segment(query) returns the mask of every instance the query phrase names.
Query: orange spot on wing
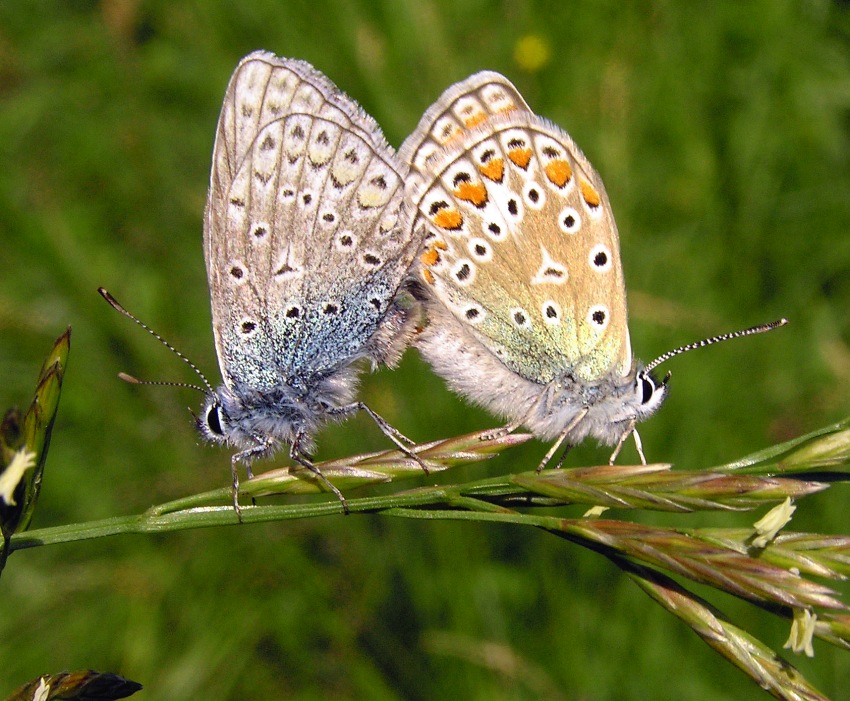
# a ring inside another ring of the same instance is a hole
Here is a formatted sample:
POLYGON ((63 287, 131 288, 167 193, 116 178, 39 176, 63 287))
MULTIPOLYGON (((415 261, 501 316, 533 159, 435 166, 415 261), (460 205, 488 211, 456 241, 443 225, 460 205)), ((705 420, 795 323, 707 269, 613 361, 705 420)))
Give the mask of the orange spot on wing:
POLYGON ((426 283, 433 285, 435 281, 434 275, 427 269, 422 269, 422 276, 426 283))
POLYGON ((572 177, 572 168, 567 160, 560 159, 556 159, 549 162, 544 168, 546 175, 550 181, 561 189, 572 177))
POLYGON ((452 230, 459 229, 463 223, 463 218, 460 212, 454 209, 443 208, 434 216, 433 221, 435 225, 441 228, 452 230))
POLYGON ((599 193, 594 189, 590 183, 583 179, 580 179, 580 188, 582 196, 588 206, 593 207, 599 206, 601 199, 599 193))
POLYGON ((494 158, 486 163, 479 165, 478 168, 482 175, 495 182, 501 182, 504 174, 504 163, 502 158, 494 158))
POLYGON ((461 182, 453 194, 459 199, 470 202, 477 207, 481 207, 486 203, 488 198, 486 189, 483 183, 479 183, 461 182))
POLYGON ((514 164, 523 169, 526 169, 530 161, 532 154, 532 150, 529 148, 517 148, 508 151, 508 157, 514 164))
POLYGON ((420 257, 421 263, 426 266, 432 266, 438 262, 440 257, 438 251, 433 248, 429 248, 429 249, 422 253, 420 257))
POLYGON ((483 112, 478 112, 464 119, 464 125, 470 129, 476 126, 481 123, 487 119, 487 114, 483 112))
POLYGON ((432 248, 442 250, 448 250, 448 246, 444 241, 438 240, 434 241, 431 245, 432 248))

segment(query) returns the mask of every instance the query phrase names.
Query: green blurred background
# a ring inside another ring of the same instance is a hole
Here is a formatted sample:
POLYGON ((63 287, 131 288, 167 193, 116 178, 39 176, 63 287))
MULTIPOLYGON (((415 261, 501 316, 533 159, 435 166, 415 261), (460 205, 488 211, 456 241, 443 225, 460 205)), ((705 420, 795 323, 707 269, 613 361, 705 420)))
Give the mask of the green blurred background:
MULTIPOLYGON (((127 386, 115 377, 122 370, 153 380, 194 380, 183 363, 107 306, 94 291, 101 284, 218 380, 201 243, 203 211, 215 125, 228 77, 242 55, 259 48, 310 61, 365 107, 397 147, 444 88, 480 69, 500 70, 516 83, 533 109, 568 129, 604 177, 620 228, 635 353, 646 360, 696 338, 786 316, 793 325, 772 334, 699 351, 671 361, 672 393, 664 409, 641 429, 649 459, 707 468, 844 417, 850 408, 850 16, 845 2, 766 0, 743 2, 299 0, 234 3, 107 0, 100 2, 1 2, 0 10, 0 407, 29 403, 40 363, 67 324, 74 326, 70 362, 34 528, 139 512, 155 503, 228 484, 229 452, 200 445, 186 408, 199 400, 190 391, 127 386)), ((44 672, 88 667, 119 672, 144 684, 149 701, 184 699, 700 699, 759 698, 759 690, 598 556, 542 533, 506 527, 341 515, 327 519, 86 542, 17 553, 0 579, 0 695, 44 672)), ((464 404, 410 351, 399 370, 366 377, 361 398, 416 440, 425 441, 495 425, 497 420, 464 404)), ((793 659, 833 699, 850 698, 848 655, 816 642, 816 659, 793 659)), ((320 458, 384 448, 387 442, 364 416, 319 435, 320 458)), ((848 533, 846 487, 803 502, 793 527, 848 533)), ((776 648, 784 642, 789 626, 728 597, 712 601, 776 648)), ((545 447, 536 442, 493 461, 437 478, 466 480, 535 466, 545 447)), ((754 515, 666 518, 666 523, 748 525, 754 515)), ((586 444, 569 456, 571 466, 604 462, 608 451, 586 444)))

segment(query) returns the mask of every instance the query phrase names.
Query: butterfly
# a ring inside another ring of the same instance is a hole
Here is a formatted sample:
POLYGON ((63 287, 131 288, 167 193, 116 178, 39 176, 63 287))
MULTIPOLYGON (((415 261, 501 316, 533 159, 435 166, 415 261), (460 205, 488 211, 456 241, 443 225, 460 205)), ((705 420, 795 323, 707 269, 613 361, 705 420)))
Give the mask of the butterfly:
MULTIPOLYGON (((421 235, 405 224, 404 187, 406 168, 385 140, 376 122, 310 64, 257 51, 242 60, 230 80, 218 124, 204 225, 204 250, 210 290, 215 343, 224 382, 208 399, 198 425, 206 438, 242 447, 232 458, 235 485, 237 463, 267 454, 281 444, 289 444, 292 459, 318 473, 306 454, 313 446, 312 437, 322 423, 364 410, 397 445, 407 452, 401 434, 354 396, 360 360, 392 366, 400 357, 414 328, 415 316, 399 298, 399 289, 421 245, 421 235)), ((324 481, 341 498, 337 489, 324 481)))
POLYGON ((784 320, 682 346, 645 366, 633 358, 627 320, 626 290, 620 257, 618 231, 602 179, 569 135, 556 125, 534 114, 515 87, 502 74, 482 71, 447 89, 427 111, 398 154, 411 168, 407 184, 407 198, 415 212, 411 224, 414 231, 425 231, 424 249, 416 263, 421 297, 429 323, 414 342, 423 356, 453 390, 509 420, 505 432, 524 425, 542 439, 555 441, 538 468, 547 465, 562 444, 574 445, 589 437, 614 448, 612 463, 631 434, 642 461, 646 461, 635 425, 655 413, 667 397, 669 375, 660 381, 651 372, 657 364, 678 353, 729 338, 763 332, 784 324, 784 320))
MULTIPOLYGON (((415 460, 406 438, 354 395, 362 364, 394 366, 407 346, 416 321, 416 307, 404 301, 400 288, 422 244, 421 235, 406 224, 404 184, 407 169, 384 138, 376 122, 320 72, 306 62, 259 51, 242 58, 229 81, 218 122, 204 222, 204 251, 210 292, 214 340, 224 384, 214 390, 199 371, 208 395, 196 425, 205 439, 238 447, 232 458, 234 508, 238 511, 238 463, 245 463, 251 477, 251 462, 288 444, 290 457, 311 472, 347 506, 341 492, 319 472, 309 457, 315 433, 326 421, 343 419, 364 410, 396 445, 415 460)), ((103 289, 107 301, 126 313, 103 289)))

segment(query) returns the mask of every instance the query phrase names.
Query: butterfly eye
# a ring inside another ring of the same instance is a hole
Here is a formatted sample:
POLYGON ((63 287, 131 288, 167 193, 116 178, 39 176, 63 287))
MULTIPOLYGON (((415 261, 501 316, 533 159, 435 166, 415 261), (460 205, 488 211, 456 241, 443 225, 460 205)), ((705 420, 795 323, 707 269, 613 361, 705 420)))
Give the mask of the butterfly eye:
POLYGON ((652 379, 645 375, 639 375, 639 381, 641 385, 642 393, 641 404, 647 404, 652 399, 656 389, 656 387, 652 379))
POLYGON ((206 418, 207 425, 212 433, 219 436, 223 436, 224 434, 219 414, 220 408, 217 404, 213 404, 208 411, 206 418))

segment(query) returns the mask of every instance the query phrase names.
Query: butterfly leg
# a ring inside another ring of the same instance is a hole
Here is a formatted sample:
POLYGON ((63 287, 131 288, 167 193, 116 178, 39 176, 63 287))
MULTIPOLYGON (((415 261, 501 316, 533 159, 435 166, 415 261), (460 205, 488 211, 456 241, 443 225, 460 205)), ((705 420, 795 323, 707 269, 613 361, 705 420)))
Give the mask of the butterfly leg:
MULTIPOLYGON (((586 407, 582 407, 576 414, 556 439, 554 444, 546 452, 537 468, 537 472, 541 472, 546 466, 567 438, 575 427, 577 426, 590 410, 586 407)), ((563 454, 554 469, 559 469, 564 462, 564 459, 572 446, 568 444, 563 454)))
MULTIPOLYGON (((589 411, 589 407, 582 407, 573 418, 557 438, 555 442, 547 452, 540 464, 538 466, 536 472, 541 472, 551 460, 559 448, 564 442, 575 427, 582 421, 589 411)), ((572 446, 568 444, 563 454, 557 463, 556 468, 559 469, 562 465, 567 453, 572 446)))
POLYGON ((331 408, 327 412, 331 415, 336 415, 347 416, 358 411, 363 411, 372 419, 379 428, 400 450, 407 457, 415 461, 422 469, 426 475, 429 474, 429 469, 423 460, 409 449, 416 444, 404 435, 373 410, 362 402, 356 402, 346 406, 331 408), (404 442, 409 443, 406 446, 404 442))
MULTIPOLYGON (((361 410, 368 414, 372 419, 386 435, 392 439, 393 436, 402 442, 406 443, 410 446, 414 446, 415 442, 406 436, 366 405, 361 402, 357 402, 356 410, 361 410)), ((399 444, 403 451, 404 447, 399 444)))
POLYGON ((573 446, 572 444, 567 444, 562 452, 560 457, 555 465, 555 469, 561 469, 566 458, 573 446))
MULTIPOLYGON (((565 431, 560 434, 554 443, 547 452, 538 466, 536 472, 541 472, 551 460, 567 437, 567 432, 565 431)), ((564 454, 558 462, 556 467, 560 468, 563 461, 566 456, 566 452, 572 447, 568 445, 564 453, 564 454)))
POLYGON ((479 438, 483 442, 494 440, 509 435, 522 426, 522 420, 510 422, 502 427, 494 429, 490 432, 484 434, 479 438))
POLYGON ((613 464, 621 451, 625 442, 630 435, 634 435, 635 445, 642 464, 646 465, 647 463, 643 449, 641 440, 635 426, 636 423, 633 419, 621 436, 609 460, 609 464, 613 464))
POLYGON ((239 481, 238 464, 241 462, 245 464, 248 480, 253 477, 251 465, 253 458, 261 455, 267 452, 271 445, 258 439, 258 444, 235 454, 231 457, 232 486, 233 506, 239 522, 242 522, 241 508, 238 502, 239 481))
POLYGON ((231 457, 232 485, 232 493, 233 507, 239 523, 242 523, 241 507, 240 507, 238 499, 239 483, 238 464, 239 452, 231 457))
POLYGON ((338 488, 330 482, 314 464, 304 456, 300 446, 306 435, 302 433, 298 433, 290 446, 289 454, 291 459, 311 472, 324 484, 328 491, 332 492, 336 496, 340 502, 346 515, 349 515, 349 508, 346 499, 338 488))
POLYGON ((636 428, 632 429, 632 434, 634 438, 635 446, 640 458, 643 465, 647 465, 647 461, 643 449, 642 442, 636 428))

